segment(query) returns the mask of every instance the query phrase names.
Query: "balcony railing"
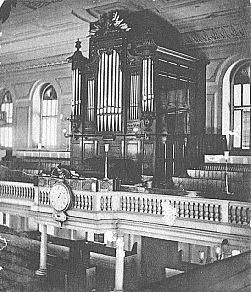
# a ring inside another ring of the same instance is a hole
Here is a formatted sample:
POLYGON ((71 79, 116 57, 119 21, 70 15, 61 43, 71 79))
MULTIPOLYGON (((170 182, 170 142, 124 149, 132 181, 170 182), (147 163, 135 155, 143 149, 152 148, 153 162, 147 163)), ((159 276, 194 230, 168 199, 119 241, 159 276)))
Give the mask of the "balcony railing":
MULTIPOLYGON (((166 202, 169 202, 172 206, 176 208, 178 218, 192 219, 213 222, 217 222, 245 226, 250 226, 251 208, 249 203, 223 200, 208 199, 201 197, 184 196, 169 194, 160 194, 110 191, 108 192, 98 192, 86 190, 73 190, 74 200, 72 208, 74 210, 89 212, 120 212, 132 214, 137 214, 158 215, 163 216, 166 202)), ((50 185, 36 187, 31 184, 27 184, 16 182, 12 182, 0 181, 0 200, 15 203, 13 200, 23 200, 24 205, 30 205, 31 200, 36 205, 43 207, 50 207, 50 202, 49 194, 50 192, 50 185)))

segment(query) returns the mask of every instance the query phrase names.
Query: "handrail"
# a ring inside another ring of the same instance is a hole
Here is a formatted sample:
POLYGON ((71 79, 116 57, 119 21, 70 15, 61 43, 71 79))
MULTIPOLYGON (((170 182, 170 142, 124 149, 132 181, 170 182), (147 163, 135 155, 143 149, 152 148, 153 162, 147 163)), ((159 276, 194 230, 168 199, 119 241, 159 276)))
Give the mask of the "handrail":
MULTIPOLYGON (((115 191, 101 192, 94 192, 87 190, 73 190, 74 201, 73 199, 72 209, 76 210, 92 212, 125 212, 134 214, 161 215, 165 213, 166 202, 176 209, 178 218, 183 218, 225 223, 246 226, 250 226, 251 208, 249 202, 230 201, 226 200, 210 199, 200 197, 184 195, 165 194, 126 192, 115 191)), ((50 186, 34 186, 33 184, 13 182, 0 181, 0 198, 29 200, 34 202, 34 205, 46 206, 50 207, 50 186)))

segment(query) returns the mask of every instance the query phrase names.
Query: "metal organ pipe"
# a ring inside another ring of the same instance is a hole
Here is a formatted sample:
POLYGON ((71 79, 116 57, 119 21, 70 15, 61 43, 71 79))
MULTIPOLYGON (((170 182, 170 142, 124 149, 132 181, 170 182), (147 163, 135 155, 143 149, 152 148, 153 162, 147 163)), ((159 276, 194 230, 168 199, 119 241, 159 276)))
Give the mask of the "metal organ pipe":
POLYGON ((130 94, 129 113, 129 118, 130 120, 134 120, 138 119, 138 103, 140 90, 139 75, 131 75, 130 82, 130 94))
POLYGON ((122 93, 123 85, 122 72, 119 66, 120 65, 119 54, 114 50, 109 54, 105 52, 101 54, 99 66, 98 81, 98 90, 97 113, 97 123, 99 131, 122 131, 122 93))
POLYGON ((142 108, 144 112, 153 112, 154 110, 154 100, 153 85, 154 79, 153 81, 154 76, 153 71, 153 60, 150 58, 148 58, 143 60, 143 66, 142 89, 142 108))
POLYGON ((73 71, 72 75, 73 75, 72 89, 73 93, 72 104, 72 114, 74 117, 82 115, 81 114, 81 89, 82 77, 79 69, 78 68, 74 70, 73 71))

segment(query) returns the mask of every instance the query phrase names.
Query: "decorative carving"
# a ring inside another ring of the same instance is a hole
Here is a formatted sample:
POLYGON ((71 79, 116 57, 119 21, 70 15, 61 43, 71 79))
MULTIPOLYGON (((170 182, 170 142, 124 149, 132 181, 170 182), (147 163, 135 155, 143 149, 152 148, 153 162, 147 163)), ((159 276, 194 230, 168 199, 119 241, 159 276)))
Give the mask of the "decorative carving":
POLYGON ((155 118, 154 114, 151 112, 143 112, 141 119, 143 122, 145 129, 146 132, 151 132, 152 130, 152 128, 151 128, 153 124, 153 122, 155 118))
POLYGON ((185 44, 185 45, 190 46, 201 44, 206 44, 221 41, 225 41, 242 38, 246 38, 250 36, 250 31, 248 27, 248 24, 243 23, 239 23, 237 24, 233 24, 226 26, 216 27, 207 29, 188 32, 182 34, 183 40, 185 44))
POLYGON ((110 12, 102 15, 98 21, 91 23, 90 36, 94 36, 105 35, 116 32, 124 31, 128 32, 132 29, 124 22, 124 19, 120 18, 118 12, 110 12))
POLYGON ((62 0, 23 0, 21 1, 23 5, 27 7, 35 10, 49 5, 53 3, 60 2, 64 1, 62 0))

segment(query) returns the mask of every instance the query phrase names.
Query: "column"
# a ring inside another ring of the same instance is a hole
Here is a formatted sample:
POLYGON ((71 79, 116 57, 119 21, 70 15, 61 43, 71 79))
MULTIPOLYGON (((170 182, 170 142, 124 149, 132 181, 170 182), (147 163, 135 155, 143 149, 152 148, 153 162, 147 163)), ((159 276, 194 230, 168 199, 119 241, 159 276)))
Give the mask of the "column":
POLYGON ((116 244, 116 253, 115 272, 115 292, 123 292, 123 288, 124 272, 124 257, 125 259, 124 244, 123 237, 124 236, 120 235, 117 237, 116 244))
POLYGON ((38 270, 36 271, 36 275, 42 276, 46 276, 47 270, 47 234, 47 225, 43 224, 41 226, 41 235, 40 252, 40 266, 38 270))
POLYGON ((206 263, 209 263, 213 262, 213 248, 211 246, 207 246, 207 252, 206 259, 206 263))
POLYGON ((189 243, 188 246, 188 262, 191 263, 192 263, 193 253, 193 245, 189 243))

